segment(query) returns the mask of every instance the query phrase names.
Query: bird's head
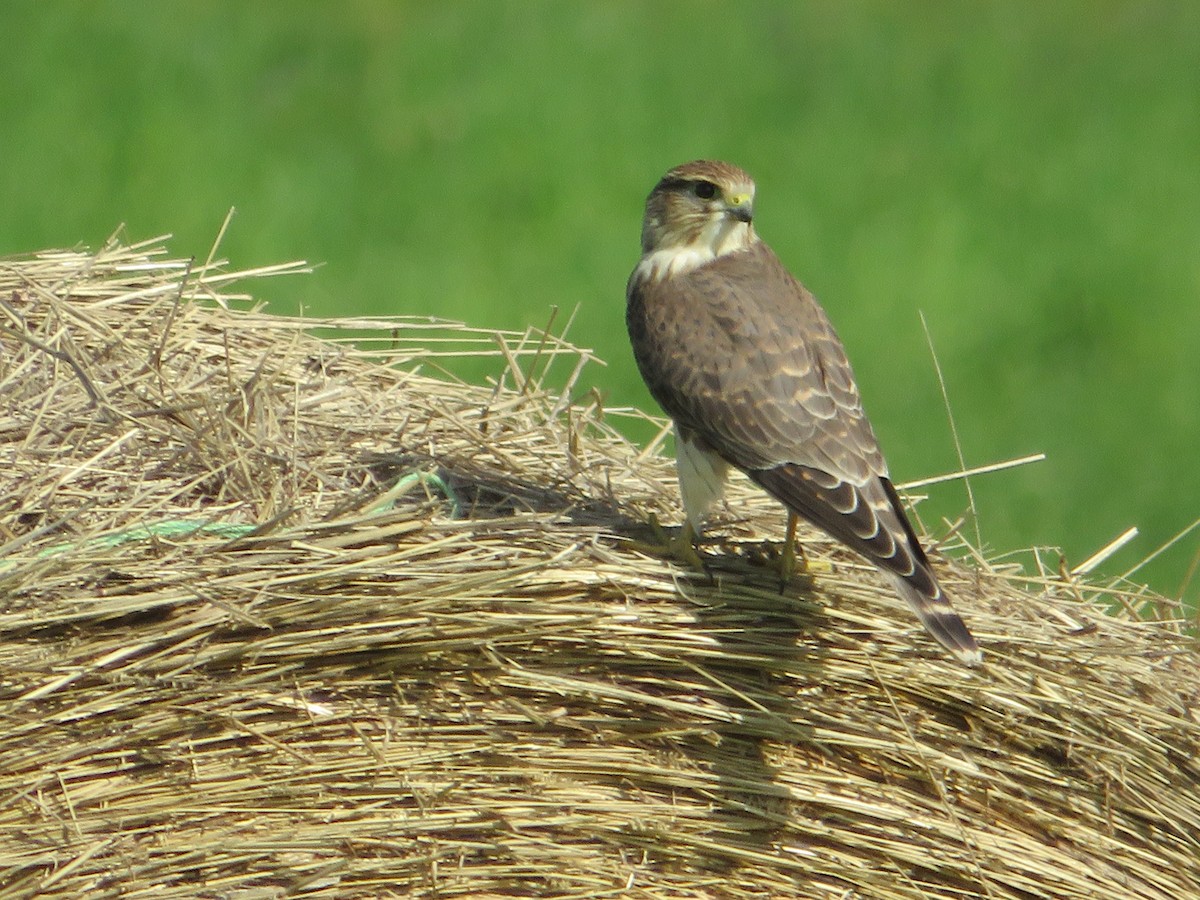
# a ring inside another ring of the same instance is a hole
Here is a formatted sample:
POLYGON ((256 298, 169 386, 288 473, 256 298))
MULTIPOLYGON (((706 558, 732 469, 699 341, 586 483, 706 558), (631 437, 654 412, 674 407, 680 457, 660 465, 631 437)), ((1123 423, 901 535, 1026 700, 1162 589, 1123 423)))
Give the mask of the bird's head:
POLYGON ((642 234, 642 249, 644 256, 663 253, 697 257, 693 264, 698 264, 725 254, 747 248, 757 239, 752 226, 755 185, 749 175, 738 167, 723 162, 702 160, 684 164, 668 171, 648 196, 642 234))

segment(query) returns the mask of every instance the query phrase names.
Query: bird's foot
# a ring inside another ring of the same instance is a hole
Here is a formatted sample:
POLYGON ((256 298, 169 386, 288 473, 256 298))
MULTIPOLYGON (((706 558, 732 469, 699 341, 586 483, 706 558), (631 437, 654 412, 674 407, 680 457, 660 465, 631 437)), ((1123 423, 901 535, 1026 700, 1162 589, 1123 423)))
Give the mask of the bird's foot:
POLYGON ((692 568, 708 573, 707 567, 696 546, 697 534, 690 522, 686 522, 673 536, 659 522, 655 514, 651 512, 648 523, 654 537, 650 543, 634 541, 633 546, 637 549, 655 556, 664 556, 692 568))
POLYGON ((787 585, 797 571, 808 572, 808 561, 803 549, 798 544, 795 537, 796 522, 794 516, 789 516, 787 535, 775 561, 775 567, 780 580, 780 592, 783 593, 787 585))
POLYGON ((797 571, 806 572, 808 567, 808 561, 802 547, 798 546, 793 538, 785 541, 779 553, 776 566, 780 581, 781 592, 797 571))
POLYGON ((810 575, 816 570, 831 571, 831 567, 819 561, 814 563, 807 558, 802 545, 797 542, 796 535, 798 517, 793 514, 789 514, 785 540, 772 561, 780 579, 780 592, 782 593, 793 576, 799 573, 810 575))

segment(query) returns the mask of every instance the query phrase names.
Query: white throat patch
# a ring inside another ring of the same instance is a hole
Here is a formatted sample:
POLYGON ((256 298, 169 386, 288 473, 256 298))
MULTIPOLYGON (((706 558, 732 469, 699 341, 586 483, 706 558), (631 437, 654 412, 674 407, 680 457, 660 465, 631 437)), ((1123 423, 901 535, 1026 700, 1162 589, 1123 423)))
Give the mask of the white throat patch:
POLYGON ((686 245, 675 245, 658 249, 644 255, 635 270, 635 279, 655 281, 684 274, 721 256, 746 249, 753 245, 757 238, 750 224, 719 216, 708 224, 695 241, 686 245))

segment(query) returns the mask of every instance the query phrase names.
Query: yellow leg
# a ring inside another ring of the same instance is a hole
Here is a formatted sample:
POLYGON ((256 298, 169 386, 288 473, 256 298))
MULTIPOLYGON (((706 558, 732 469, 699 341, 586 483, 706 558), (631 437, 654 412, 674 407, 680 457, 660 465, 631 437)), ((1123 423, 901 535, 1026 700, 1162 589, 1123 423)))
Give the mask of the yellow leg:
POLYGON ((799 556, 801 570, 807 570, 808 564, 803 549, 798 547, 796 539, 796 533, 799 519, 796 514, 789 512, 788 516, 785 540, 779 560, 779 573, 781 580, 781 591, 785 588, 787 583, 797 570, 797 551, 799 556))

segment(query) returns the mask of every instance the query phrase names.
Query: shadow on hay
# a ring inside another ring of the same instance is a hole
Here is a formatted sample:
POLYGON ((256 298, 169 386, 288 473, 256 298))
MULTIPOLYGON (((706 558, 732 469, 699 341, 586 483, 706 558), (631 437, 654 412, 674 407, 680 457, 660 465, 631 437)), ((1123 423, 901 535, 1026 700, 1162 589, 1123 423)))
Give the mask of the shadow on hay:
MULTIPOLYGON (((685 654, 607 658, 603 676, 678 700, 678 685, 696 681, 703 687, 705 704, 721 706, 689 721, 677 712, 667 718, 653 702, 640 707, 633 703, 605 723, 610 739, 633 745, 657 745, 658 751, 687 759, 699 774, 695 800, 707 805, 708 859, 716 871, 737 867, 743 851, 774 854, 787 825, 802 813, 779 778, 781 767, 772 759, 771 746, 775 741, 809 748, 815 756, 822 753, 811 727, 798 719, 797 673, 802 683, 819 684, 828 647, 813 638, 821 607, 812 598, 813 578, 798 573, 782 589, 771 563, 778 549, 761 541, 736 542, 718 538, 704 541, 705 572, 678 570, 674 580, 674 603, 692 613, 694 634, 708 640, 708 652, 694 661, 685 654)), ((596 528, 619 543, 652 544, 655 536, 649 524, 624 514, 616 503, 582 495, 570 484, 554 486, 510 476, 486 477, 438 467, 439 477, 451 487, 464 519, 502 519, 519 512, 551 512, 567 528, 596 528)), ((409 454, 372 454, 368 466, 381 484, 391 484, 404 473, 433 461, 409 454)), ((545 654, 540 663, 551 669, 562 661, 545 654)))

